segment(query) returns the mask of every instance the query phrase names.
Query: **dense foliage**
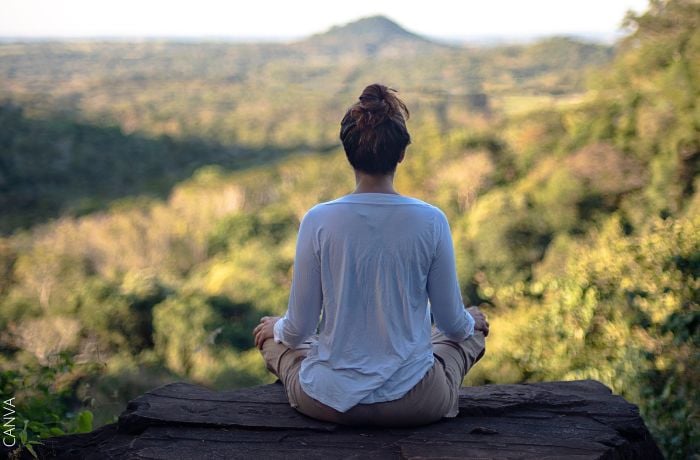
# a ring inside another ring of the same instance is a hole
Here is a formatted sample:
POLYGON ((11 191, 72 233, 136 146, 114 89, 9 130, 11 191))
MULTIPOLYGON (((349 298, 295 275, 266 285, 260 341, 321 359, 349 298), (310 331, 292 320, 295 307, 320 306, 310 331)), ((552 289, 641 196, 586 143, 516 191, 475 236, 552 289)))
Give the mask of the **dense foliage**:
POLYGON ((529 46, 474 49, 451 47, 420 39, 385 19, 373 18, 294 44, 142 43, 36 43, 0 45, 0 102, 0 122, 4 128, 0 133, 0 205, 3 210, 0 232, 5 233, 60 215, 77 216, 101 209, 117 198, 145 194, 165 198, 176 183, 190 176, 195 169, 210 163, 234 169, 305 151, 328 151, 337 145, 338 116, 369 80, 391 82, 411 104, 416 125, 430 124, 445 132, 457 126, 485 126, 493 110, 518 111, 538 103, 553 103, 555 96, 572 97, 583 91, 584 67, 607 62, 612 50, 606 46, 580 43, 567 38, 554 38, 529 46), (349 49, 346 35, 361 35, 349 49), (338 39, 345 47, 333 45, 338 39))
MULTIPOLYGON (((344 51, 339 44, 352 29, 339 28, 300 43, 265 45, 143 43, 1 44, 0 95, 8 101, 0 109, 4 129, 0 134, 0 231, 0 363, 4 393, 14 392, 27 409, 36 401, 62 421, 61 431, 86 427, 86 408, 94 412, 96 425, 111 421, 127 399, 162 382, 184 378, 222 389, 270 381, 251 341, 250 330, 262 314, 281 314, 286 307, 298 222, 311 205, 351 192, 355 180, 335 138, 340 115, 365 84, 379 79, 399 88, 414 116, 408 124, 414 141, 395 178, 398 191, 438 205, 449 215, 465 302, 483 305, 493 324, 486 357, 466 379, 470 383, 595 378, 636 403, 669 458, 687 458, 699 452, 700 232, 700 106, 700 7, 691 0, 652 1, 648 13, 629 17, 630 34, 616 46, 614 59, 609 48, 553 38, 530 46, 466 49, 432 43, 378 19, 350 26, 366 30, 367 42, 344 51), (50 372, 67 392, 57 400, 22 390, 17 381, 50 372), (69 367, 56 356, 75 356, 69 367)), ((27 412, 35 436, 54 433, 45 419, 27 412)))

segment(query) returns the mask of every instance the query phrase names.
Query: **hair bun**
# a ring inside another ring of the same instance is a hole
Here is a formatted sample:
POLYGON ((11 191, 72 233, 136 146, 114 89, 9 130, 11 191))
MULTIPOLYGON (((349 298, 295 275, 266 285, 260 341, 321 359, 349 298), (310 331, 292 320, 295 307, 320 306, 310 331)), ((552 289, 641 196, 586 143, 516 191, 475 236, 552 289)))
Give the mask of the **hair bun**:
POLYGON ((405 105, 398 97, 395 90, 380 84, 371 84, 364 89, 357 102, 348 109, 341 122, 340 137, 348 159, 355 170, 362 171, 369 174, 387 174, 393 172, 403 156, 406 148, 411 142, 406 123, 409 113, 405 105))
POLYGON ((395 94, 396 90, 388 87, 384 85, 375 83, 366 87, 359 97, 359 102, 354 106, 353 117, 356 121, 358 129, 373 128, 390 118, 400 117, 402 119, 407 119, 409 115, 408 110, 403 102, 399 100, 395 94))

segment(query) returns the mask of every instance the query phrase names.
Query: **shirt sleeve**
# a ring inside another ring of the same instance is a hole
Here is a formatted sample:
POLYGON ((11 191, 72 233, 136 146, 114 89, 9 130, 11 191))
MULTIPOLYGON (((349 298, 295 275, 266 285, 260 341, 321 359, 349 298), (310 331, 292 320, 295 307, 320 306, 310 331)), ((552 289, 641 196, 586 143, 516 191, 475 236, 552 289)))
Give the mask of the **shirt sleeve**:
POLYGON ((322 296, 320 262, 320 257, 314 245, 315 231, 310 222, 309 212, 302 219, 297 240, 293 271, 292 283, 287 312, 274 326, 274 340, 278 343, 283 343, 292 348, 296 348, 315 332, 319 321, 322 305, 322 296))
POLYGON ((458 341, 464 341, 474 333, 475 320, 472 316, 464 307, 460 289, 457 277, 454 250, 449 224, 444 213, 440 211, 436 216, 434 226, 436 248, 428 276, 427 288, 430 305, 436 327, 451 340, 458 341))

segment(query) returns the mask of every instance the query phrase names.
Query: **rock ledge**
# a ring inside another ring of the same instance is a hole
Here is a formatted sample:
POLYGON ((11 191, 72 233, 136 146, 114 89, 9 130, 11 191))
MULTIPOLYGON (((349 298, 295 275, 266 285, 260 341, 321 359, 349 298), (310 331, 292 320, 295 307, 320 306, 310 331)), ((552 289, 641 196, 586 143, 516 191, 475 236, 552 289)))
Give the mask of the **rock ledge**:
POLYGON ((460 415, 454 419, 446 419, 433 425, 412 429, 351 428, 320 422, 301 415, 290 407, 280 383, 231 391, 215 392, 192 384, 174 383, 157 388, 131 401, 117 423, 104 426, 90 433, 50 438, 39 449, 40 458, 136 459, 279 458, 325 459, 330 458, 407 458, 411 459, 448 458, 512 459, 519 458, 548 459, 559 458, 582 459, 663 458, 634 405, 615 395, 605 385, 592 380, 509 385, 490 385, 463 388, 460 397, 460 415))

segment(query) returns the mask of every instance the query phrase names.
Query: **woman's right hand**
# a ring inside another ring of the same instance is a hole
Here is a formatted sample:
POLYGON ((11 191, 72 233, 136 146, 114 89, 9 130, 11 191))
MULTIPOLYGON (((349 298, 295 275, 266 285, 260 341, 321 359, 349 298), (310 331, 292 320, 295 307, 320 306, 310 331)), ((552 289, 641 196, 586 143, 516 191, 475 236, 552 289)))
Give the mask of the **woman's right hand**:
POLYGON ((476 306, 473 306, 466 309, 471 314, 475 321, 474 329, 478 330, 483 332, 484 336, 488 336, 489 332, 489 324, 483 312, 476 306))
POLYGON ((261 318, 260 323, 254 328, 253 332, 255 344, 256 347, 261 350, 265 341, 265 340, 274 338, 274 327, 278 320, 279 321, 280 317, 268 317, 266 316, 261 318))

